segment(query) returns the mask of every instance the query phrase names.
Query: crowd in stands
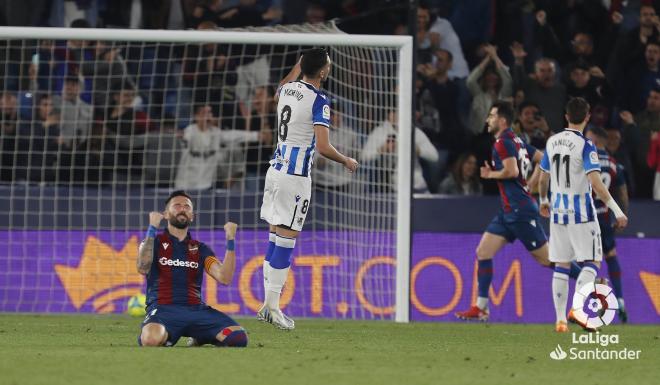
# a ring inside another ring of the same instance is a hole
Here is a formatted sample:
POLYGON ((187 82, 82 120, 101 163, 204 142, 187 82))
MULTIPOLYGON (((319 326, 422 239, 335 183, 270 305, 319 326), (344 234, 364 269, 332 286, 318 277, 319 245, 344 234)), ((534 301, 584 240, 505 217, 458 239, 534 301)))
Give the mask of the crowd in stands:
MULTIPOLYGON (((543 150, 547 137, 564 128, 564 106, 570 97, 582 96, 592 105, 591 125, 603 128, 608 132, 607 150, 624 166, 629 189, 634 197, 660 199, 660 2, 647 0, 611 1, 592 0, 420 1, 414 32, 401 5, 408 2, 357 0, 333 1, 315 0, 117 0, 35 1, 30 13, 22 7, 4 8, 0 21, 6 25, 19 25, 203 30, 280 24, 317 23, 339 17, 340 27, 356 33, 413 34, 417 43, 415 83, 415 165, 412 177, 415 192, 469 195, 496 193, 495 186, 479 178, 479 165, 490 158, 493 137, 485 132, 485 120, 492 103, 499 99, 511 100, 516 108, 515 131, 531 145, 543 150), (374 14, 375 5, 387 10, 374 14)), ((272 152, 276 122, 271 52, 262 46, 198 45, 121 45, 100 41, 40 41, 29 48, 5 41, 0 48, 2 84, 0 88, 0 178, 3 182, 82 183, 139 179, 191 189, 234 188, 259 189, 259 178, 272 152), (144 175, 153 161, 161 162, 166 156, 179 167, 168 177, 144 175), (170 147, 173 154, 152 154, 153 142, 170 147)), ((397 130, 395 111, 368 127, 369 135, 358 135, 339 105, 334 112, 330 138, 337 148, 367 165, 379 162, 383 169, 394 169, 397 130)), ((315 182, 322 188, 339 189, 351 182, 336 165, 318 158, 315 182)), ((396 173, 376 176, 394 191, 396 173)))
POLYGON ((416 124, 427 134, 450 167, 441 166, 440 173, 445 179, 428 178, 429 190, 433 192, 470 195, 493 191, 494 186, 478 179, 471 165, 473 158, 478 166, 490 158, 491 139, 484 129, 485 118, 492 103, 499 99, 512 100, 518 113, 513 127, 523 140, 542 150, 549 136, 565 128, 564 107, 570 97, 582 97, 589 101, 592 115, 590 125, 606 129, 608 133, 608 150, 625 168, 627 183, 634 196, 647 198, 660 196, 660 175, 658 171, 657 139, 660 128, 660 21, 658 17, 660 1, 537 1, 495 2, 495 8, 489 8, 488 1, 454 2, 438 2, 450 22, 423 3, 418 10, 417 97, 416 124), (493 10, 495 18, 481 12, 480 8, 493 10), (469 63, 469 73, 461 75, 465 62, 469 63), (456 34, 462 43, 453 44, 456 34))

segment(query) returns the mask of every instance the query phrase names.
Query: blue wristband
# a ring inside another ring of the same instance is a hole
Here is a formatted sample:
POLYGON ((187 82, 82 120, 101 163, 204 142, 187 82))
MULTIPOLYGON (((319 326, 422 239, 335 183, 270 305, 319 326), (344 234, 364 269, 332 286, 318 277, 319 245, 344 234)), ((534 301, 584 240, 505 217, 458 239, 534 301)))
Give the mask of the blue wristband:
POLYGON ((149 225, 146 235, 146 238, 152 237, 150 238, 155 238, 157 233, 157 228, 151 225, 149 225))
POLYGON ((235 249, 235 242, 232 238, 232 240, 227 240, 226 246, 226 250, 229 251, 234 251, 235 249))

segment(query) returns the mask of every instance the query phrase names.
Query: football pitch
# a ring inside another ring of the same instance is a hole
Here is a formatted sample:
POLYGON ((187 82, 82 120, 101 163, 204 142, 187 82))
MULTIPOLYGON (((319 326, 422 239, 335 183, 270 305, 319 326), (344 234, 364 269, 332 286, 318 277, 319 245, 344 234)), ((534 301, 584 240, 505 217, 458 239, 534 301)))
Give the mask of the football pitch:
MULTIPOLYGON (((221 384, 470 384, 484 383, 495 384, 656 384, 660 374, 660 326, 610 326, 599 336, 618 334, 619 342, 604 347, 596 344, 572 344, 572 333, 556 335, 550 325, 431 323, 398 324, 378 321, 297 320, 295 332, 284 332, 252 319, 239 319, 249 332, 249 347, 244 349, 217 348, 213 347, 187 348, 183 338, 175 348, 137 348, 136 340, 140 319, 119 315, 16 315, 0 314, 0 385, 57 384, 94 384, 186 384, 190 385, 221 384), (568 353, 571 348, 590 350, 642 350, 638 360, 552 360, 549 355, 558 345, 568 353)), ((577 338, 588 335, 571 328, 577 338)))

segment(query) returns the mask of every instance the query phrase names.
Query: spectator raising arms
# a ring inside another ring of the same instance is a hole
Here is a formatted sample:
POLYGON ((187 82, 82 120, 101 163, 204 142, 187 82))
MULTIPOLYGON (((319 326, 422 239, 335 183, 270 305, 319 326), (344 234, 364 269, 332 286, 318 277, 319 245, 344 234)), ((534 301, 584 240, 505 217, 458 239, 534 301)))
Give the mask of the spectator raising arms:
POLYGON ((507 68, 497 55, 497 48, 491 44, 483 46, 484 57, 480 64, 471 72, 466 81, 468 88, 473 98, 470 116, 470 129, 474 135, 481 133, 493 102, 499 99, 506 99, 512 97, 512 79, 507 68))
POLYGON ((194 123, 185 128, 183 135, 183 139, 185 147, 178 168, 175 183, 177 189, 184 188, 192 190, 198 190, 212 188, 216 183, 219 167, 224 177, 230 177, 235 164, 231 156, 233 150, 237 149, 243 154, 242 143, 252 141, 260 141, 264 143, 271 140, 267 131, 221 130, 218 126, 210 105, 201 105, 196 108, 194 123))
POLYGON ((514 42, 511 48, 515 61, 513 76, 515 88, 524 90, 525 99, 535 103, 539 107, 546 118, 551 130, 556 132, 564 129, 564 108, 566 97, 566 90, 563 84, 557 81, 557 72, 555 62, 547 58, 541 58, 535 62, 535 70, 532 77, 527 75, 524 68, 524 59, 527 54, 520 43, 514 42))
MULTIPOLYGON (((363 149, 361 154, 360 159, 366 165, 372 162, 376 162, 375 166, 379 169, 387 169, 394 170, 391 175, 386 175, 387 181, 376 181, 382 183, 388 183, 391 190, 396 190, 396 169, 395 165, 396 155, 396 138, 398 130, 397 123, 397 113, 393 111, 388 114, 388 119, 384 121, 371 132, 363 149)), ((427 182, 424 178, 420 159, 430 163, 436 163, 439 159, 439 155, 437 150, 430 141, 421 129, 415 127, 415 152, 417 156, 415 162, 413 178, 413 187, 414 191, 419 193, 428 192, 428 186, 427 182)), ((374 163, 369 164, 374 167, 374 163)))

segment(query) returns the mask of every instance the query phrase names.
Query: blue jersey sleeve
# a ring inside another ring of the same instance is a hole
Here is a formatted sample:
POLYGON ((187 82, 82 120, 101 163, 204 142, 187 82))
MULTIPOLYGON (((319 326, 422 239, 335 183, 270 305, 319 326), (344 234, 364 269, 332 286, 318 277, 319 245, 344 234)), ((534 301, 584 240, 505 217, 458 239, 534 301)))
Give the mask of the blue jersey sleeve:
POLYGON ((214 252, 210 247, 205 244, 200 242, 199 247, 199 251, 201 259, 203 260, 207 257, 211 256, 215 256, 214 252))
POLYGON ((544 151, 543 157, 540 164, 540 168, 544 171, 546 172, 550 172, 550 168, 551 168, 549 160, 547 148, 546 151, 544 151))
POLYGON ((325 95, 317 94, 316 98, 313 104, 312 111, 313 125, 322 125, 328 127, 330 126, 330 107, 328 98, 325 95))
POLYGON ((586 139, 582 154, 584 169, 586 173, 594 171, 601 171, 600 160, 595 146, 592 141, 586 139))

